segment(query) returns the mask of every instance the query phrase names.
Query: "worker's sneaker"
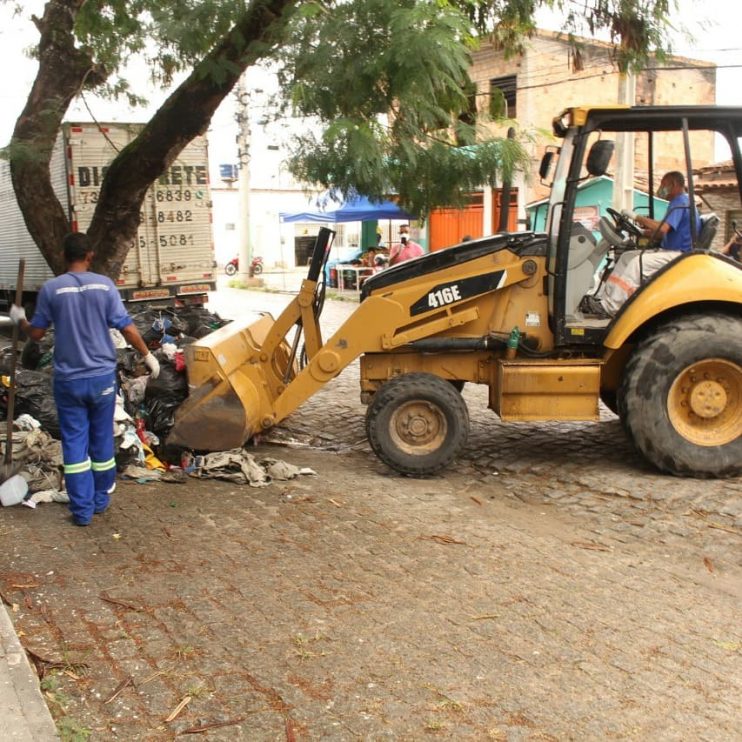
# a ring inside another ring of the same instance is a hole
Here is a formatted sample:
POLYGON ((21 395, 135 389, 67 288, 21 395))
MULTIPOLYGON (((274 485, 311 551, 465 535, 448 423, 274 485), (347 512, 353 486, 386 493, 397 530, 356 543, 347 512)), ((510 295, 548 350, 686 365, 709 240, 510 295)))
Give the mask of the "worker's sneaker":
POLYGON ((610 318, 610 316, 603 306, 600 300, 596 297, 592 295, 585 295, 581 301, 578 308, 583 314, 592 316, 603 319, 604 318, 610 318))

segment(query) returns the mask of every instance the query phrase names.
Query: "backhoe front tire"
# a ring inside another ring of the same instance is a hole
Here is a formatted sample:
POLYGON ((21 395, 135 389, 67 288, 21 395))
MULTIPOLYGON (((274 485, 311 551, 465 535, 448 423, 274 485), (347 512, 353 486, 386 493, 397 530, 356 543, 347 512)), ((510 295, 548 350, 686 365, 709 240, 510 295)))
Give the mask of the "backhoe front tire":
POLYGON ((371 447, 382 461, 403 475, 422 476, 433 474, 445 468, 457 455, 466 443, 469 430, 468 410, 462 396, 449 381, 429 373, 411 373, 397 376, 384 383, 375 394, 366 414, 366 431, 371 447))
POLYGON ((662 325, 636 347, 626 367, 618 401, 618 410, 625 428, 640 452, 660 470, 676 475, 709 478, 733 477, 742 474, 742 318, 716 313, 705 315, 688 315, 662 325))

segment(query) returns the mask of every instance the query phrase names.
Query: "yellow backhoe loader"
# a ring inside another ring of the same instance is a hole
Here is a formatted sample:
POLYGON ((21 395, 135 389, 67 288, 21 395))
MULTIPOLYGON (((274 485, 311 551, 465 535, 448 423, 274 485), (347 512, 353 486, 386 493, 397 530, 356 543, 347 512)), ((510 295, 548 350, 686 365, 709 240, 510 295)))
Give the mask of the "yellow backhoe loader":
POLYGON ((435 252, 380 272, 365 282, 359 307, 330 339, 323 343, 319 323, 324 288, 320 279, 333 233, 321 230, 308 273, 298 295, 276 321, 267 315, 252 323, 232 323, 186 348, 190 395, 179 411, 169 443, 208 451, 240 446, 252 436, 279 423, 360 355, 360 394, 367 404, 366 429, 372 448, 385 463, 404 475, 428 475, 445 467, 467 443, 468 410, 459 390, 465 381, 489 386, 489 407, 504 421, 598 420, 600 399, 617 412, 636 447, 660 470, 681 476, 722 477, 742 474, 742 265, 708 249, 719 219, 704 219, 689 207, 693 247, 642 279, 638 288, 613 317, 592 316, 581 310, 583 295, 595 292, 616 255, 627 249, 657 251, 626 217, 613 210, 592 224, 576 203, 585 180, 608 173, 617 136, 624 138, 624 159, 643 165, 643 182, 647 182, 646 215, 658 219, 654 187, 663 171, 682 162, 691 204, 694 200, 693 153, 710 158, 715 137, 727 142, 740 186, 742 181, 742 108, 674 107, 570 108, 553 121, 561 146, 547 149, 539 173, 551 188, 545 231, 497 234, 435 252), (297 363, 302 334, 307 363, 297 363))

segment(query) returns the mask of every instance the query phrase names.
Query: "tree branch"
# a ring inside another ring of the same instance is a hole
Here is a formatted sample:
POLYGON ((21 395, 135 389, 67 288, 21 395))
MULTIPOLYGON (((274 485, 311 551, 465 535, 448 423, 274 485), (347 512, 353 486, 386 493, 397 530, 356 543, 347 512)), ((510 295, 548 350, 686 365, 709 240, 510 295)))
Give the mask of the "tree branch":
POLYGON ((205 132, 216 109, 233 88, 242 73, 262 57, 276 40, 297 0, 253 0, 231 30, 194 69, 190 76, 175 90, 132 142, 123 149, 110 165, 102 185, 99 200, 88 233, 96 247, 96 269, 114 278, 118 276, 140 222, 140 209, 147 189, 164 172, 193 138, 205 132))

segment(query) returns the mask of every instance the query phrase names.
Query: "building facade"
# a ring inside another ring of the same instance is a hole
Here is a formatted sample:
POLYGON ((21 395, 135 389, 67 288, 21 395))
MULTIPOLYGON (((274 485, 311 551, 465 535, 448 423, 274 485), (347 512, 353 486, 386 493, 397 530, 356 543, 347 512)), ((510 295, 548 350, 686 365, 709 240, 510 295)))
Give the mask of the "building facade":
MULTIPOLYGON (((540 30, 525 42, 523 53, 508 58, 491 43, 485 43, 474 53, 470 75, 476 86, 476 107, 480 122, 490 120, 486 125, 490 133, 505 136, 508 127, 513 126, 528 139, 533 167, 513 185, 517 188, 517 222, 520 229, 526 225, 526 205, 548 197, 548 187, 540 183, 535 174, 546 146, 558 144, 551 134, 552 119, 569 106, 616 106, 620 99, 621 76, 613 59, 611 44, 582 38, 578 66, 565 35, 540 30)), ((691 105, 714 104, 716 96, 716 69, 708 63, 677 57, 673 57, 635 75, 633 105, 691 105)), ((662 174, 670 170, 685 170, 684 154, 676 138, 667 135, 654 137, 654 174, 656 187, 662 174)), ((691 147, 694 154, 694 169, 710 165, 714 158, 714 140, 712 134, 691 132, 691 147)), ((634 143, 635 186, 647 190, 648 145, 645 139, 637 138, 634 143)), ((492 233, 491 209, 485 216, 480 234, 492 233)), ((472 193, 472 201, 493 199, 493 193, 484 188, 479 197, 472 193)), ((435 223, 431 218, 431 244, 436 245, 435 223)))

